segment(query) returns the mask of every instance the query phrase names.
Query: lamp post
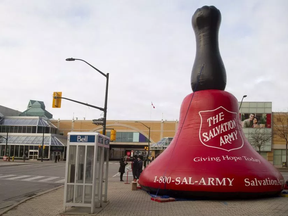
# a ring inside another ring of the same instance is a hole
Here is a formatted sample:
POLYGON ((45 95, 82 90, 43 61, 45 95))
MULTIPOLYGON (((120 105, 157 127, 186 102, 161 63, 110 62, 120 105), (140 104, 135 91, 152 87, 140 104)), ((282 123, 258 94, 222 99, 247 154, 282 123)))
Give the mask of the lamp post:
POLYGON ((101 71, 86 61, 82 59, 76 58, 67 58, 66 61, 74 61, 76 60, 81 61, 87 64, 98 72, 106 78, 106 89, 105 94, 104 111, 103 128, 103 135, 106 135, 106 125, 107 109, 108 92, 109 75, 109 73, 106 74, 101 71))
POLYGON ((242 103, 244 98, 248 96, 247 95, 243 95, 243 96, 240 103, 239 110, 241 109, 242 103))
POLYGON ((145 124, 139 121, 136 121, 136 123, 140 123, 147 128, 149 132, 148 137, 148 158, 150 154, 150 130, 151 128, 145 124))

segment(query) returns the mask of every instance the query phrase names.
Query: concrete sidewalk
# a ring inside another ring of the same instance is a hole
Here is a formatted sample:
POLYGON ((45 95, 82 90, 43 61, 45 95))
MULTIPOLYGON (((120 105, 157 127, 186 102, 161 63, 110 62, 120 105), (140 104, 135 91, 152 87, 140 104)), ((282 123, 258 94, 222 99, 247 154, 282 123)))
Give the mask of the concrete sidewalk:
MULTIPOLYGON (((124 184, 113 179, 109 181, 108 198, 109 202, 105 207, 97 209, 94 215, 105 216, 117 215, 136 216, 144 216, 151 215, 155 216, 184 215, 200 215, 204 216, 208 215, 219 216, 227 215, 240 216, 288 216, 288 197, 280 197, 261 199, 256 200, 238 201, 177 201, 162 203, 156 202, 151 200, 151 196, 143 190, 132 191, 132 187, 131 184, 124 184)), ((73 215, 64 212, 63 202, 64 188, 62 187, 31 199, 30 199, 11 209, 6 213, 2 214, 5 216, 54 216, 73 215)), ((83 215, 90 215, 88 214, 77 214, 78 216, 83 215)))

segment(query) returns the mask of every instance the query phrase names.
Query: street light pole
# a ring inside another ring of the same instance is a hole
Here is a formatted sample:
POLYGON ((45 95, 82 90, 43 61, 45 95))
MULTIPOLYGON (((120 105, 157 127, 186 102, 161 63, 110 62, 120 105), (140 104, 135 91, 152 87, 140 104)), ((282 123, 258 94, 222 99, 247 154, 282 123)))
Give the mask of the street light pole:
POLYGON ((136 123, 140 123, 148 129, 148 158, 150 154, 150 132, 151 128, 145 124, 139 121, 136 121, 136 123))
POLYGON ((242 103, 244 98, 248 96, 247 95, 243 95, 242 99, 241 100, 240 106, 239 107, 239 111, 241 109, 242 103))
POLYGON ((104 111, 103 128, 103 135, 106 135, 106 126, 107 110, 108 93, 109 76, 109 73, 106 74, 101 71, 86 61, 82 59, 76 58, 67 58, 66 61, 73 61, 78 60, 83 62, 87 64, 95 70, 105 77, 106 77, 106 89, 105 94, 104 111))

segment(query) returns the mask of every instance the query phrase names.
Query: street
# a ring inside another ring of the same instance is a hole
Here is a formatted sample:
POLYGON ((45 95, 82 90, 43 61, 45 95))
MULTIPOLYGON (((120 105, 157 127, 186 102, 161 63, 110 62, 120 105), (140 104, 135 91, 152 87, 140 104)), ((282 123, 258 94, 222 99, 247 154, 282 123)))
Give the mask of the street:
MULTIPOLYGON (((0 211, 26 198, 53 188, 60 186, 64 184, 65 174, 65 162, 63 161, 56 163, 53 161, 46 161, 42 162, 38 161, 26 161, 25 163, 21 161, 10 162, 6 162, 0 161, 0 211)), ((118 172, 119 164, 118 162, 110 162, 109 165, 109 174, 108 172, 109 181, 114 180, 116 181, 119 180, 119 176, 118 172)), ((130 171, 129 176, 129 181, 133 180, 132 179, 132 175, 130 171)), ((126 174, 125 179, 126 181, 126 174)))
MULTIPOLYGON (((50 161, 38 162, 40 161, 34 162, 27 161, 24 163, 20 163, 16 165, 10 165, 8 166, 3 164, 8 162, 1 162, 4 166, 0 166, 0 210, 9 206, 26 198, 61 185, 64 183, 65 171, 65 162, 54 163, 50 161)), ((11 164, 14 162, 9 162, 11 164)))

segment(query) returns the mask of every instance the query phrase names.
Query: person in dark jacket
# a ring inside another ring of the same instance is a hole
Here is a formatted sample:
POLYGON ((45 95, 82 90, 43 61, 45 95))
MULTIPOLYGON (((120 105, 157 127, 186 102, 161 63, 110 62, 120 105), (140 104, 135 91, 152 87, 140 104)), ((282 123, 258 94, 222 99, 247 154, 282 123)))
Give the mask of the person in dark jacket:
POLYGON ((136 157, 133 157, 132 166, 132 171, 134 182, 137 178, 137 173, 138 161, 136 157))
POLYGON ((119 171, 120 173, 120 181, 123 181, 123 175, 125 172, 125 167, 127 164, 127 162, 123 159, 125 158, 122 158, 119 163, 120 163, 119 171))
POLYGON ((138 163, 137 161, 137 179, 139 179, 140 175, 141 175, 143 166, 143 162, 139 156, 137 159, 138 163))

